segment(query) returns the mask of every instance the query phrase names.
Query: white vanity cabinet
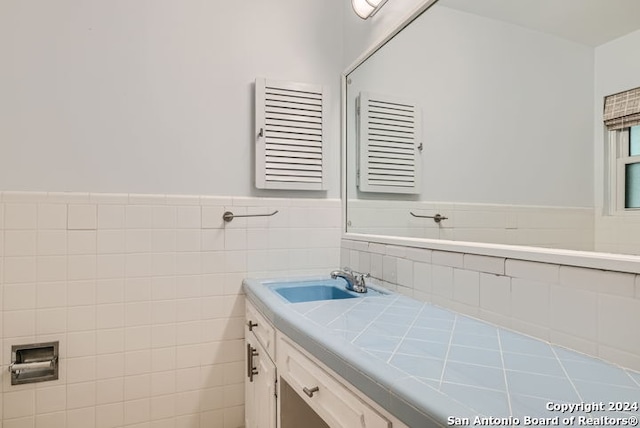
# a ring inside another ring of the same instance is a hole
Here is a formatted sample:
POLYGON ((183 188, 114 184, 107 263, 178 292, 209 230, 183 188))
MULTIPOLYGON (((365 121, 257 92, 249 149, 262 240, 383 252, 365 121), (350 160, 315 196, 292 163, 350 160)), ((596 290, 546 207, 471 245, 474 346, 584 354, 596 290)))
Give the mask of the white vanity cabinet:
POLYGON ((285 336, 279 333, 277 337, 277 344, 278 354, 277 363, 280 377, 285 380, 320 417, 326 422, 329 427, 352 428, 391 428, 391 422, 363 401, 351 390, 315 362, 312 358, 285 336))
POLYGON ((276 390, 277 378, 276 367, 273 360, 274 354, 275 330, 271 324, 247 301, 246 313, 245 338, 245 428, 276 428, 277 424, 276 399, 276 390))
POLYGON ((406 428, 408 427, 362 394, 281 332, 275 329, 247 299, 245 335, 246 339, 245 420, 245 428, 289 428, 303 426, 307 428, 406 428))

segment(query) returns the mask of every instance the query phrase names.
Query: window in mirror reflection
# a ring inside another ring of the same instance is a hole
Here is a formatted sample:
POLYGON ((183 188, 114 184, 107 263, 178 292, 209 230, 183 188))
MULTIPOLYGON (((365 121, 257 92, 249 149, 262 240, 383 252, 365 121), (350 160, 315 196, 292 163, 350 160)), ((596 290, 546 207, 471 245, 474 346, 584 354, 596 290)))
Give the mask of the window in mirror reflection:
POLYGON ((625 173, 626 177, 626 181, 625 185, 626 189, 625 204, 625 208, 640 208, 640 162, 638 163, 630 164, 626 165, 626 169, 625 173))
POLYGON ((629 151, 630 156, 640 155, 640 125, 629 128, 630 149, 629 151))
POLYGON ((610 213, 615 214, 620 214, 625 211, 638 211, 640 208, 640 125, 615 130, 610 132, 611 141, 609 171, 610 169, 610 213))
POLYGON ((625 208, 640 208, 640 125, 626 129, 629 141, 628 157, 624 161, 625 166, 624 183, 625 190, 624 205, 625 208))

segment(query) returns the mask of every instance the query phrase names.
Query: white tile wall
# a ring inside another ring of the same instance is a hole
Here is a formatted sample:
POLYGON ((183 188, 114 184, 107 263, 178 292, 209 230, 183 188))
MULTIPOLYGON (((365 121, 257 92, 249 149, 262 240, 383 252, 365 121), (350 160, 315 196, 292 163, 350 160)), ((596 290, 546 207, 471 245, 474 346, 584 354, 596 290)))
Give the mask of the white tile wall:
POLYGON ((587 353, 636 370, 640 370, 640 344, 636 332, 640 322, 640 275, 622 272, 600 270, 549 263, 412 248, 404 248, 360 241, 342 240, 341 262, 352 267, 368 257, 371 261, 370 270, 373 282, 412 296, 420 300, 427 301, 582 352, 587 353), (393 266, 395 277, 385 274, 386 266, 393 266), (384 259, 383 269, 378 268, 384 259))
POLYGON ((0 325, 2 384, 0 404, 0 426, 40 428, 143 427, 147 428, 215 426, 236 427, 243 424, 243 298, 240 281, 246 276, 284 276, 326 273, 339 266, 340 224, 340 202, 336 200, 309 200, 150 195, 47 193, 10 192, 0 194, 0 325), (11 386, 7 372, 11 345, 48 340, 60 340, 60 380, 35 385, 11 386), (261 213, 280 210, 274 218, 238 219, 226 224, 220 219, 226 209, 238 213, 261 213))

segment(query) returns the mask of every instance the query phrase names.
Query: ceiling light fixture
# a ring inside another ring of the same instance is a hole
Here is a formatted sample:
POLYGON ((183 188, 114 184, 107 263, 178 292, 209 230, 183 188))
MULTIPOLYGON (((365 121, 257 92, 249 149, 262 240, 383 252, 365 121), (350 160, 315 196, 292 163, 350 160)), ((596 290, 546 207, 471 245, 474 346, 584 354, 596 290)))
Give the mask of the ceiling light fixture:
POLYGON ((352 0, 352 6, 355 12, 360 18, 365 19, 374 16, 378 11, 388 0, 352 0))

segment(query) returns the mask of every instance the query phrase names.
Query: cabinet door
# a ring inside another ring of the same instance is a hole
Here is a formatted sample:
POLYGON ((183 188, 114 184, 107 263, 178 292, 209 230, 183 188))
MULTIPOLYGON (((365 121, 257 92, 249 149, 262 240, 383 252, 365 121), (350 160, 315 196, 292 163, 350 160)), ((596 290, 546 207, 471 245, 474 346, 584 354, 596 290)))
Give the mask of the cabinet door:
POLYGON ((245 381, 245 428, 276 428, 276 367, 264 348, 252 333, 247 333, 245 341, 246 350, 245 359, 246 374, 245 381))

